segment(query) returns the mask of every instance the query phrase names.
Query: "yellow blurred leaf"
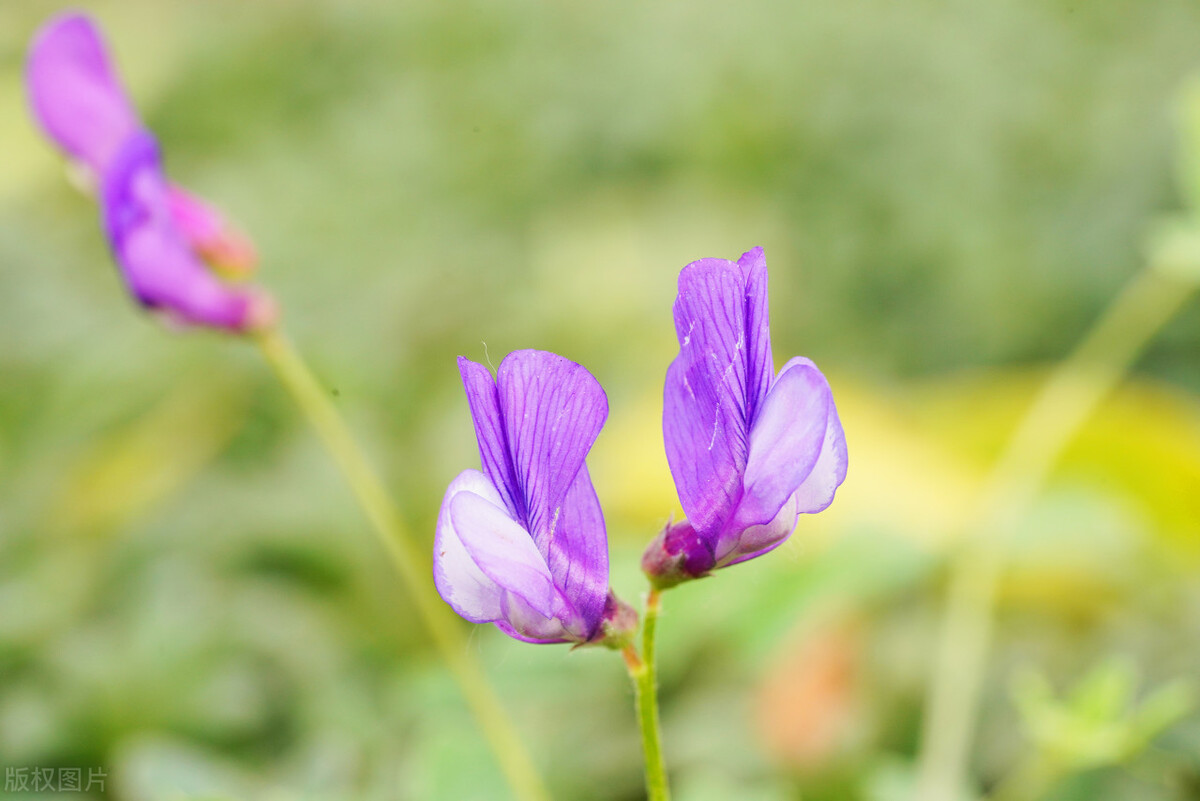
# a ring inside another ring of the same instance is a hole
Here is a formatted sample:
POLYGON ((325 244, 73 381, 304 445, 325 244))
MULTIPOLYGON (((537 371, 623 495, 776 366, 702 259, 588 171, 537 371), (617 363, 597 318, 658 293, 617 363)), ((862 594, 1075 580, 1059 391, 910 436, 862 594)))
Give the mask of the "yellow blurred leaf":
MULTIPOLYGON (((1134 378, 1125 382, 1103 403, 1072 440, 1051 477, 1051 482, 1067 479, 1129 500, 1152 522, 1155 533, 1174 548, 1194 558, 1200 556, 1200 399, 1164 385, 1134 378)), ((999 370, 975 372, 929 383, 913 390, 907 404, 920 417, 929 437, 980 469, 990 466, 1046 375, 1042 370, 999 370)))

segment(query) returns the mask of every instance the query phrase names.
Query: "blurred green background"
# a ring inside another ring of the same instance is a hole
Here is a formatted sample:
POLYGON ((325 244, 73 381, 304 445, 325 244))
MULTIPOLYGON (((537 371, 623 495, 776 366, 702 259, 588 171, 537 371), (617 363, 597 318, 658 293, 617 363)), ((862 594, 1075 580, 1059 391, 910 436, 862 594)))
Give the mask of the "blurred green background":
MULTIPOLYGON (((1200 64, 1200 6, 1185 0, 1076 0, 643 3, 118 0, 90 3, 176 180, 218 203, 255 238, 289 330, 377 462, 413 525, 429 542, 444 485, 478 459, 453 357, 493 361, 524 346, 555 350, 589 367, 608 390, 612 412, 589 463, 608 518, 615 589, 631 601, 640 595, 639 551, 677 507, 659 435, 661 378, 676 350, 670 313, 677 270, 688 261, 765 246, 770 265, 775 356, 810 355, 830 377, 849 439, 850 475, 830 512, 808 520, 777 554, 669 593, 660 632, 666 746, 679 800, 908 801, 946 558, 989 465, 1038 383, 1142 264, 1147 225, 1180 207, 1171 106, 1181 79, 1200 64)), ((108 258, 92 202, 68 186, 58 156, 31 128, 20 75, 29 36, 61 3, 1 0, 0 18, 0 766, 104 766, 111 799, 506 799, 489 753, 417 627, 388 565, 335 469, 250 344, 216 334, 168 332, 130 303, 108 258)), ((1047 713, 1045 681, 1060 695, 1090 672, 1098 705, 1200 672, 1200 307, 1192 303, 1167 329, 1075 441, 1023 527, 1013 568, 1003 583, 972 776, 985 789, 1032 754, 1047 713)), ((640 799, 640 755, 626 675, 614 654, 522 645, 482 627, 469 636, 561 799, 640 799)), ((1200 799, 1200 715, 1192 713, 1135 751, 1054 782, 1048 798, 1077 801, 1200 799)))

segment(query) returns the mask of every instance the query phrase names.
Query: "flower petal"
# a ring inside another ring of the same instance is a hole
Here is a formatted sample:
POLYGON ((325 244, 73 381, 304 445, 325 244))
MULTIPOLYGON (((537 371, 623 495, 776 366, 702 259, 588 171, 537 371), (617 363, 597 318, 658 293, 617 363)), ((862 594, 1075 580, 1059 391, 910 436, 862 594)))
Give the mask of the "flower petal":
POLYGON ((776 548, 788 539, 796 528, 799 516, 797 500, 794 495, 787 500, 774 519, 765 524, 752 526, 744 530, 735 538, 726 540, 723 545, 727 550, 719 556, 718 566, 726 567, 758 557, 776 548))
POLYGON ((701 537, 716 536, 740 498, 740 476, 745 467, 748 451, 746 412, 746 345, 744 285, 740 267, 726 260, 706 259, 687 265, 679 276, 679 292, 674 308, 680 352, 668 370, 664 391, 663 429, 667 456, 681 502, 690 522, 701 537))
POLYGON ((96 178, 102 177, 125 141, 142 127, 111 64, 103 41, 92 19, 80 13, 67 13, 55 17, 43 26, 31 47, 26 70, 26 79, 34 114, 45 133, 72 157, 86 164, 96 178))
POLYGON ((471 492, 480 497, 500 502, 494 486, 488 478, 476 470, 466 470, 453 480, 446 491, 438 516, 433 555, 433 574, 435 586, 439 594, 459 615, 472 622, 483 623, 495 621, 503 615, 503 589, 480 569, 463 544, 454 526, 451 514, 451 501, 461 492, 471 492))
POLYGON ((128 140, 111 164, 102 186, 101 202, 106 232, 115 257, 133 294, 145 305, 165 310, 183 322, 239 331, 273 323, 273 304, 259 291, 226 287, 200 263, 177 232, 170 217, 166 184, 156 143, 148 134, 136 134, 128 140))
POLYGON ((467 554, 483 573, 497 585, 524 600, 531 609, 547 619, 555 617, 561 604, 548 566, 529 535, 496 500, 495 496, 488 498, 469 490, 462 490, 449 499, 450 517, 453 529, 467 554))
POLYGON ((795 496, 799 513, 804 514, 816 513, 822 511, 832 503, 836 490, 844 481, 847 474, 848 460, 846 439, 836 408, 831 397, 829 405, 829 415, 820 455, 813 469, 797 490, 795 496))
POLYGON ((562 620, 574 617, 561 602, 558 607, 564 610, 561 615, 547 616, 535 609, 520 596, 512 592, 507 592, 504 597, 504 619, 496 621, 497 627, 507 634, 525 642, 540 643, 563 642, 573 640, 580 642, 584 640, 583 636, 578 630, 570 632, 562 620))
POLYGON ((564 628, 559 634, 549 634, 544 637, 530 636, 519 631, 511 624, 502 619, 495 621, 496 627, 507 635, 520 641, 532 644, 550 644, 561 643, 570 641, 570 639, 566 634, 564 628))
POLYGON ((742 254, 738 261, 745 284, 745 326, 747 337, 746 359, 747 363, 746 394, 746 409, 747 419, 752 427, 770 388, 775 374, 771 346, 769 326, 768 277, 764 251, 760 246, 742 254))
POLYGON ((752 526, 765 524, 775 519, 785 504, 809 476, 817 463, 825 440, 832 395, 826 380, 810 360, 799 358, 790 361, 775 382, 765 400, 759 418, 750 434, 750 452, 743 480, 743 496, 729 526, 729 534, 736 534, 752 526))
MULTIPOLYGON (((477 470, 467 470, 454 479, 446 493, 439 514, 434 546, 433 573, 435 586, 440 596, 462 617, 474 623, 493 623, 508 635, 527 642, 562 642, 569 638, 561 622, 537 612, 524 600, 487 574, 476 560, 476 555, 465 545, 456 528, 452 508, 457 497, 470 496, 499 510, 500 499, 489 479, 477 470)), ((529 536, 520 532, 527 542, 529 536)))
POLYGON ((563 604, 553 584, 548 567, 526 531, 508 515, 492 482, 479 471, 466 470, 453 481, 445 494, 439 515, 434 552, 434 582, 442 598, 463 617, 474 622, 491 622, 508 619, 509 594, 518 596, 526 607, 549 622, 561 611, 563 604))
POLYGON ((515 520, 526 520, 526 513, 524 497, 512 467, 512 459, 501 415, 499 396, 495 380, 487 368, 464 357, 458 357, 458 364, 474 425, 483 471, 494 485, 503 501, 503 505, 515 520))
POLYGON ((585 464, 581 466, 562 504, 562 510, 553 533, 547 540, 547 560, 556 585, 574 607, 586 631, 583 639, 589 639, 596 631, 602 620, 609 587, 609 565, 605 523, 600 504, 585 464))
POLYGON ((525 497, 528 527, 542 553, 547 554, 562 521, 564 502, 607 416, 607 398, 599 383, 585 368, 559 355, 543 351, 525 350, 515 352, 506 357, 497 371, 497 385, 502 419, 513 460, 514 473, 525 497))

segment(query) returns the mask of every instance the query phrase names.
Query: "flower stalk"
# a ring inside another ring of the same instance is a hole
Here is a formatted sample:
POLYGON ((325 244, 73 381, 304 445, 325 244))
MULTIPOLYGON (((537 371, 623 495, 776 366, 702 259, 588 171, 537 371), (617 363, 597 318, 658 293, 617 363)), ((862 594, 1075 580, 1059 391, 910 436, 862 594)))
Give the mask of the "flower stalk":
POLYGON ((647 595, 642 634, 642 657, 633 645, 626 646, 622 653, 635 690, 636 707, 643 748, 645 764, 645 778, 648 801, 669 801, 670 795, 667 775, 661 745, 662 739, 658 708, 655 651, 656 627, 661 605, 661 590, 652 587, 647 595))
POLYGON ((337 464, 388 553, 437 651, 452 673, 508 781, 515 797, 522 801, 549 801, 550 797, 513 724, 468 648, 449 609, 440 601, 424 568, 427 563, 427 553, 413 541, 380 478, 374 471, 345 422, 290 341, 276 329, 256 334, 254 339, 272 369, 308 419, 337 464))

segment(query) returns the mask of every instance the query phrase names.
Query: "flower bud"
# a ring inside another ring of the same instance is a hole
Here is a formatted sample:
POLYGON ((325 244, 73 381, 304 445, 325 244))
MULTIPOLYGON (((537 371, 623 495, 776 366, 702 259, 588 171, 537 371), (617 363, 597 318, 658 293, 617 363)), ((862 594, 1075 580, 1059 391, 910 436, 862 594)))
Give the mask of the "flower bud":
POLYGON ((243 278, 252 273, 257 265, 257 254, 250 238, 231 224, 215 207, 177 185, 171 185, 168 190, 168 202, 171 217, 179 232, 194 252, 198 255, 217 273, 228 278, 243 278))
POLYGON ((649 544, 642 558, 642 569, 654 587, 661 590, 689 580, 708 576, 715 565, 715 558, 707 545, 698 535, 687 520, 677 523, 669 522, 655 539, 649 544))

